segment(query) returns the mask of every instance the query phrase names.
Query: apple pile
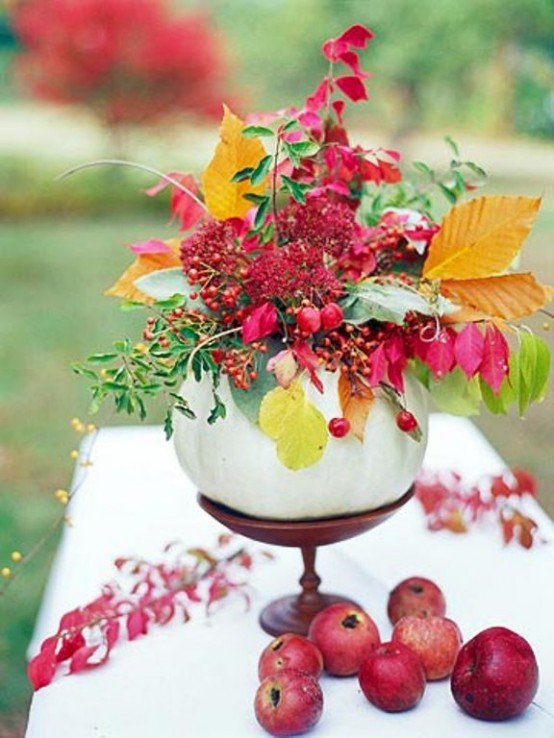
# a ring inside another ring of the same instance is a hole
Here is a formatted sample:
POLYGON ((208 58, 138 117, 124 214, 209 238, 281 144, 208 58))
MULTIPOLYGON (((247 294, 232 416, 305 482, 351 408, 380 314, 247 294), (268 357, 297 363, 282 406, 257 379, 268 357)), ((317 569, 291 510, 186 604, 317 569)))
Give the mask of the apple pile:
POLYGON ((307 637, 289 633, 277 637, 262 651, 258 663, 259 686, 254 701, 255 716, 261 726, 273 736, 289 736, 305 732, 317 724, 323 713, 323 693, 318 680, 323 672, 336 677, 356 676, 362 693, 372 705, 387 712, 400 712, 414 708, 423 697, 427 682, 450 678, 451 693, 459 707, 472 717, 491 721, 508 719, 522 713, 533 699, 538 687, 538 666, 531 647, 523 637, 504 627, 493 627, 482 631, 464 645, 459 626, 446 616, 446 603, 443 593, 435 583, 422 577, 411 577, 399 583, 390 593, 387 606, 388 617, 393 627, 390 640, 382 643, 378 628, 371 616, 361 608, 345 602, 336 603, 319 612, 312 621, 307 637))

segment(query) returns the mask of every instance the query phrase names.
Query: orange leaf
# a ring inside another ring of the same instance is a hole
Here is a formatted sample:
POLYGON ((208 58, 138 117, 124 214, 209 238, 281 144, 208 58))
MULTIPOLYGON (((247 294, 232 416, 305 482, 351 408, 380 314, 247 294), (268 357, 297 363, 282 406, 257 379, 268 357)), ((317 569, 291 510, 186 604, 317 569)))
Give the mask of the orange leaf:
POLYGON ((241 182, 231 182, 232 177, 239 171, 248 167, 255 167, 266 154, 263 146, 258 139, 245 137, 241 134, 245 124, 224 105, 224 114, 220 129, 220 139, 212 159, 202 174, 201 180, 205 202, 209 211, 215 218, 222 220, 234 217, 243 217, 254 206, 242 196, 247 193, 262 195, 266 188, 267 177, 255 187, 248 179, 241 182))
POLYGON ((105 295, 139 302, 150 303, 153 299, 134 286, 134 282, 141 277, 158 270, 177 266, 181 264, 178 252, 180 242, 179 238, 164 242, 172 251, 149 254, 141 254, 111 287, 105 291, 105 295))
POLYGON ((430 244, 428 256, 424 265, 423 275, 430 279, 469 279, 487 277, 501 273, 509 266, 517 254, 530 230, 540 204, 540 198, 504 196, 480 197, 453 207, 445 217, 440 230, 430 244))
POLYGON ((524 273, 478 279, 452 280, 442 280, 440 287, 441 293, 456 304, 484 314, 489 317, 496 317, 507 320, 519 318, 533 313, 544 305, 547 301, 546 289, 529 273, 524 273))
POLYGON ((338 383, 339 402, 344 416, 350 423, 351 429, 355 436, 361 441, 363 441, 365 426, 367 418, 374 400, 374 395, 370 387, 359 377, 349 378, 341 374, 338 383))

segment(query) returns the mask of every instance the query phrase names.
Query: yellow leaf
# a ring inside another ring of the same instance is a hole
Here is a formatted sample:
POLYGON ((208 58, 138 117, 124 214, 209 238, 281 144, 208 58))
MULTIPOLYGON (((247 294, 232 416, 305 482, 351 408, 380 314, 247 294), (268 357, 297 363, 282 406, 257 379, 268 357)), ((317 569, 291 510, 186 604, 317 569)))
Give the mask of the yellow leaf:
POLYGON ((106 295, 144 303, 153 302, 153 299, 134 286, 134 281, 145 275, 158 270, 177 266, 181 264, 178 252, 180 243, 180 239, 174 239, 164 242, 172 251, 139 255, 136 259, 113 285, 103 293, 106 295))
POLYGON ((230 180, 239 171, 248 167, 255 167, 266 154, 263 146, 258 139, 242 136, 244 123, 224 105, 224 114, 220 129, 220 140, 216 148, 214 156, 202 174, 201 180, 205 203, 210 213, 217 219, 222 220, 234 217, 243 217, 254 206, 242 196, 247 193, 262 195, 266 189, 267 176, 256 187, 247 180, 237 183, 230 180))
POLYGON ((509 266, 517 254, 530 230, 540 204, 540 198, 504 196, 480 197, 453 207, 445 217, 440 230, 431 242, 422 275, 430 279, 469 279, 493 276, 502 272, 509 266))
POLYGON ((360 441, 363 441, 365 427, 368 416, 374 400, 374 395, 371 389, 361 378, 357 377, 350 379, 341 373, 338 383, 338 392, 340 405, 344 416, 350 423, 351 430, 360 441))
POLYGON ((544 305, 547 301, 547 294, 545 289, 530 272, 478 279, 452 280, 442 280, 440 287, 441 293, 457 305, 477 311, 489 317, 495 317, 507 320, 519 318, 533 313, 544 305))
POLYGON ((264 398, 260 406, 259 421, 261 430, 277 442, 277 457, 290 470, 298 470, 315 464, 322 456, 328 441, 327 424, 323 415, 307 398, 298 380, 286 388, 278 387, 270 391, 264 398))

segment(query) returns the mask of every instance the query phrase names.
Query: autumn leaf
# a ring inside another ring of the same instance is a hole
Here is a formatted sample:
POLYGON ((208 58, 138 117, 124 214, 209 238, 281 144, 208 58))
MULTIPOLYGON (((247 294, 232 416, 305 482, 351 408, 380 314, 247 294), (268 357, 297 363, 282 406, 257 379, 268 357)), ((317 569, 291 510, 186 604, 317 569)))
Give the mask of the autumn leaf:
POLYGON ((339 402, 344 416, 350 423, 351 432, 361 441, 363 441, 366 422, 374 400, 374 395, 370 387, 361 379, 355 376, 351 379, 341 373, 338 383, 338 388, 339 402))
POLYGON ((135 286, 134 282, 140 278, 152 272, 181 265, 179 255, 180 239, 174 239, 164 242, 168 249, 157 253, 141 253, 137 258, 113 285, 105 291, 104 295, 140 302, 148 303, 154 300, 135 286))
POLYGON ((248 179, 238 182, 231 182, 234 175, 239 171, 250 167, 254 169, 267 154, 258 139, 243 136, 244 123, 224 105, 224 114, 220 129, 220 140, 216 148, 214 156, 202 174, 201 180, 205 202, 210 213, 219 220, 237 217, 244 217, 252 207, 252 203, 242 197, 246 194, 262 195, 265 191, 267 176, 254 186, 248 179))
POLYGON ((540 198, 505 196, 484 196, 453 207, 445 217, 440 230, 431 242, 422 275, 430 279, 469 279, 492 276, 500 273, 509 266, 517 254, 530 230, 540 204, 540 198))
POLYGON ((276 387, 265 396, 260 406, 259 421, 261 430, 277 442, 277 455, 284 466, 292 470, 298 470, 315 464, 322 456, 328 441, 327 424, 323 415, 307 398, 300 382, 296 381, 288 388, 276 387))
POLYGON ((529 273, 523 273, 476 279, 450 280, 442 280, 440 287, 441 293, 457 305, 477 311, 489 317, 495 317, 507 320, 519 318, 533 313, 544 305, 548 300, 548 295, 544 287, 529 273))

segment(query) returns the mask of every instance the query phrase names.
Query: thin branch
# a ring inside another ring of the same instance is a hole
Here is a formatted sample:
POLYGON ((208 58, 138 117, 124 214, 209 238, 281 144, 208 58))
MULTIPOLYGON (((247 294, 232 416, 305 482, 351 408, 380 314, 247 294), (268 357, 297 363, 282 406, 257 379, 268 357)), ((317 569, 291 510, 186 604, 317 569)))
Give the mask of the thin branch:
POLYGON ((186 194, 205 210, 205 212, 209 212, 206 204, 196 196, 193 192, 172 176, 164 173, 150 166, 134 162, 117 159, 101 159, 78 165, 67 170, 55 177, 55 181, 60 181, 69 176, 81 170, 93 167, 105 165, 110 165, 125 166, 143 171, 157 176, 186 194))

